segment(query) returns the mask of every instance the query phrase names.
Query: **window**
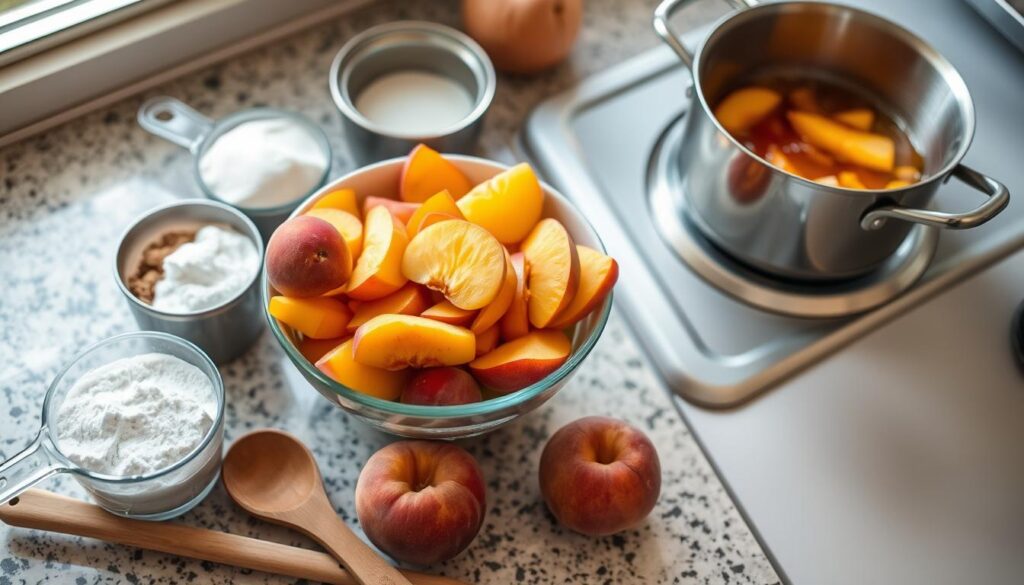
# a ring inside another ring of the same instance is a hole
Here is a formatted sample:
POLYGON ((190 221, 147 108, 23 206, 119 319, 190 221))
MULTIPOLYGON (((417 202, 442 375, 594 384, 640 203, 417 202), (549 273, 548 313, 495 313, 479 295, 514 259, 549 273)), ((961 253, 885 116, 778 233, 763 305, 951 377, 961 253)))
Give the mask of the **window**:
POLYGON ((155 6, 166 3, 171 0, 0 0, 0 65, 12 62, 100 27, 108 25, 155 6))

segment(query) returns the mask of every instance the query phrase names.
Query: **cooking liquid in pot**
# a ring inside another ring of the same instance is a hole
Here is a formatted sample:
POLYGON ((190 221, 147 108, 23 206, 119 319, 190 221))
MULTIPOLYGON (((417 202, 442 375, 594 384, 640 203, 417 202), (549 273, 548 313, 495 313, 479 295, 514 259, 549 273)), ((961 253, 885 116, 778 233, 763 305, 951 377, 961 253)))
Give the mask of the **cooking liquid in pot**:
POLYGON ((752 83, 727 94, 715 108, 715 117, 740 142, 776 167, 822 184, 858 189, 890 189, 904 187, 920 180, 924 160, 896 122, 865 98, 835 84, 819 80, 795 79, 788 76, 771 75, 755 78, 752 83))

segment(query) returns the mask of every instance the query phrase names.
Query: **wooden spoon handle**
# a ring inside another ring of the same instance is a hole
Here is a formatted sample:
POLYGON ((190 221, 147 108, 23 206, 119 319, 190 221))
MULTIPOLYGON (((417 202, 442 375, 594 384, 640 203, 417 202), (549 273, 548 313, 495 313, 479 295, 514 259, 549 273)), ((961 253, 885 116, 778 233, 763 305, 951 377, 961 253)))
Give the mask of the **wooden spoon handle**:
MULTIPOLYGON (((311 529, 315 526, 315 530, 306 530, 307 534, 316 540, 327 549, 347 568, 352 576, 362 585, 410 585, 410 581, 353 533, 344 521, 337 517, 332 508, 309 518, 310 524, 304 524, 311 529)), ((306 509, 314 511, 321 507, 313 505, 306 509)))
MULTIPOLYGON (((172 554, 303 579, 340 585, 356 585, 357 581, 330 555, 314 551, 227 533, 170 523, 141 521, 122 518, 108 513, 98 506, 43 490, 31 488, 9 503, 0 505, 0 520, 9 525, 87 537, 172 554)), ((460 581, 444 577, 403 570, 406 579, 415 585, 460 585, 460 581)))

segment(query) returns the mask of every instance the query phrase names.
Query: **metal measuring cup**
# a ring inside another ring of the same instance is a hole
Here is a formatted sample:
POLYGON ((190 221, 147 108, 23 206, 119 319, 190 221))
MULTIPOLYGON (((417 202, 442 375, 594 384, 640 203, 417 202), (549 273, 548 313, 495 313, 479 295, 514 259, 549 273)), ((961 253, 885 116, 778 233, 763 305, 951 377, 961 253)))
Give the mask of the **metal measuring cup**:
POLYGON ((141 127, 151 133, 187 149, 193 156, 192 169, 195 180, 204 194, 211 199, 237 208, 254 222, 265 241, 299 204, 324 184, 329 177, 332 158, 332 151, 326 135, 320 127, 301 114, 273 108, 261 107, 241 110, 218 120, 212 120, 177 99, 163 96, 149 99, 140 107, 137 117, 141 127), (221 135, 246 122, 279 118, 286 118, 304 127, 320 146, 327 162, 322 175, 316 185, 293 200, 276 206, 254 207, 239 205, 221 199, 203 180, 199 165, 203 156, 221 135))

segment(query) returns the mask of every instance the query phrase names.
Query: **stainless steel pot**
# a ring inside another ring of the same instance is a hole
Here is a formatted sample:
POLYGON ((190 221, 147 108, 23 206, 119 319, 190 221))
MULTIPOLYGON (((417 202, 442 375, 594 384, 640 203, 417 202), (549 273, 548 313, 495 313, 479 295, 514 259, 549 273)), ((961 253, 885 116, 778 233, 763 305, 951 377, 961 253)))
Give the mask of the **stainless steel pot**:
POLYGON ((668 21, 674 11, 693 0, 664 0, 655 11, 654 28, 691 71, 693 82, 679 162, 683 193, 692 221, 709 239, 735 258, 772 275, 801 280, 835 280, 859 276, 877 267, 897 249, 915 222, 949 230, 974 228, 995 217, 1009 202, 1006 186, 961 164, 973 136, 975 121, 973 103, 965 83, 953 66, 928 44, 897 25, 875 15, 851 7, 823 2, 776 2, 758 5, 751 1, 732 0, 737 10, 721 19, 693 55, 681 43, 668 21), (885 190, 855 190, 821 185, 773 167, 734 139, 714 118, 711 106, 754 72, 770 69, 806 70, 809 77, 827 77, 854 85, 881 100, 924 157, 924 179, 909 187, 885 190), (937 189, 952 176, 989 197, 976 208, 961 214, 926 209, 937 189))

